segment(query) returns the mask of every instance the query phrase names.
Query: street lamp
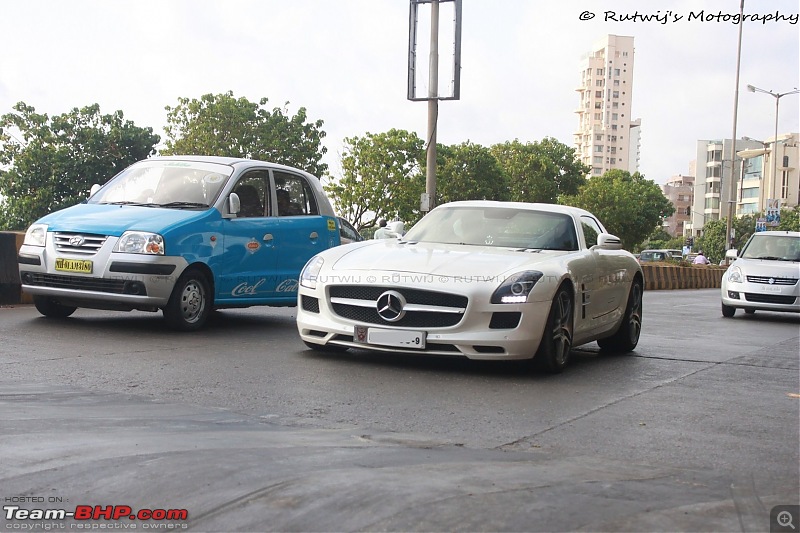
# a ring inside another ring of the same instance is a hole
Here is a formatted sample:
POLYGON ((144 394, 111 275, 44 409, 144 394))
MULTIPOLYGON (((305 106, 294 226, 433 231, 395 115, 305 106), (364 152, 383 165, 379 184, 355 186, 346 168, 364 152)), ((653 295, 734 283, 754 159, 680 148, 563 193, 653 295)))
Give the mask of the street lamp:
POLYGON ((796 88, 794 90, 783 93, 777 93, 770 90, 765 90, 748 84, 747 89, 751 92, 759 92, 773 96, 775 99, 776 106, 775 115, 775 135, 773 141, 772 157, 773 161, 773 169, 770 192, 775 200, 776 187, 775 182, 777 174, 777 153, 778 131, 779 102, 781 97, 798 93, 800 90, 796 88))

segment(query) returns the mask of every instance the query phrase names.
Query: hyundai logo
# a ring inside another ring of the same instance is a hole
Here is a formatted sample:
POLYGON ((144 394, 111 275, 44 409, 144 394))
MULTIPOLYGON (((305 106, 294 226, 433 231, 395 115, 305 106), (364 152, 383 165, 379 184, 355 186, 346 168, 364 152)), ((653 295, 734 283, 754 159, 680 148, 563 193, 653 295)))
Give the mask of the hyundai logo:
POLYGON ((401 319, 405 314, 404 308, 407 302, 401 293, 393 290, 389 290, 380 295, 376 303, 377 312, 386 322, 395 322, 401 319))
POLYGON ((69 239, 69 244, 74 247, 79 247, 83 245, 85 241, 84 237, 79 235, 75 236, 74 236, 69 239))

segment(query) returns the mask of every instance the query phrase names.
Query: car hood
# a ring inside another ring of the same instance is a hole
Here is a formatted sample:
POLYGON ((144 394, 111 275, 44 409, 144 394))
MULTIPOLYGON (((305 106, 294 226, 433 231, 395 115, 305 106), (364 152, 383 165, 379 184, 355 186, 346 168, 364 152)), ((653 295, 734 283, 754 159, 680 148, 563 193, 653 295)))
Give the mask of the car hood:
POLYGON ((800 265, 796 262, 738 258, 730 267, 736 266, 742 269, 743 275, 765 277, 798 279, 800 272, 800 265))
POLYGON ((535 269, 538 263, 543 263, 573 252, 557 251, 520 251, 512 249, 483 246, 431 243, 413 243, 391 240, 378 240, 369 242, 362 246, 354 245, 331 266, 334 271, 386 271, 456 277, 466 276, 477 277, 488 277, 529 268, 535 269))
POLYGON ((80 204, 49 214, 37 221, 48 225, 48 231, 79 232, 118 236, 128 230, 148 231, 162 233, 179 224, 202 218, 207 215, 207 210, 202 211, 101 204, 80 204))

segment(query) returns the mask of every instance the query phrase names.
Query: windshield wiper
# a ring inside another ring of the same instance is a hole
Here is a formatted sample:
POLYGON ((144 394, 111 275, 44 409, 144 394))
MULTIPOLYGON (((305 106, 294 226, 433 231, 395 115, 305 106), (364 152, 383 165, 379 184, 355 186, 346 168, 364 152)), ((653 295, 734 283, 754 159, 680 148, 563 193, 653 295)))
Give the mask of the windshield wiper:
POLYGON ((757 259, 762 260, 774 260, 781 261, 785 259, 783 257, 771 256, 758 256, 757 259))
POLYGON ((176 201, 163 204, 153 204, 160 207, 169 208, 205 208, 209 207, 208 204, 195 202, 176 201))
POLYGON ((114 202, 99 202, 99 203, 107 205, 134 205, 138 206, 147 205, 139 202, 127 201, 116 201, 114 202))

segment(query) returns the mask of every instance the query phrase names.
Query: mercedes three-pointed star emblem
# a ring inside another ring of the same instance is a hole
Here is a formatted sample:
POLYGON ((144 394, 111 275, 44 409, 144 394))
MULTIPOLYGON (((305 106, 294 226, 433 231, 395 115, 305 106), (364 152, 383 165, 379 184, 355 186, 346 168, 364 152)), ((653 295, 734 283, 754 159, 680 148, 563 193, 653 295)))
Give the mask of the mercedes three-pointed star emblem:
POLYGON ((376 308, 379 315, 387 322, 395 322, 400 320, 405 314, 405 306, 407 302, 402 294, 393 290, 389 290, 380 295, 376 303, 376 308))

